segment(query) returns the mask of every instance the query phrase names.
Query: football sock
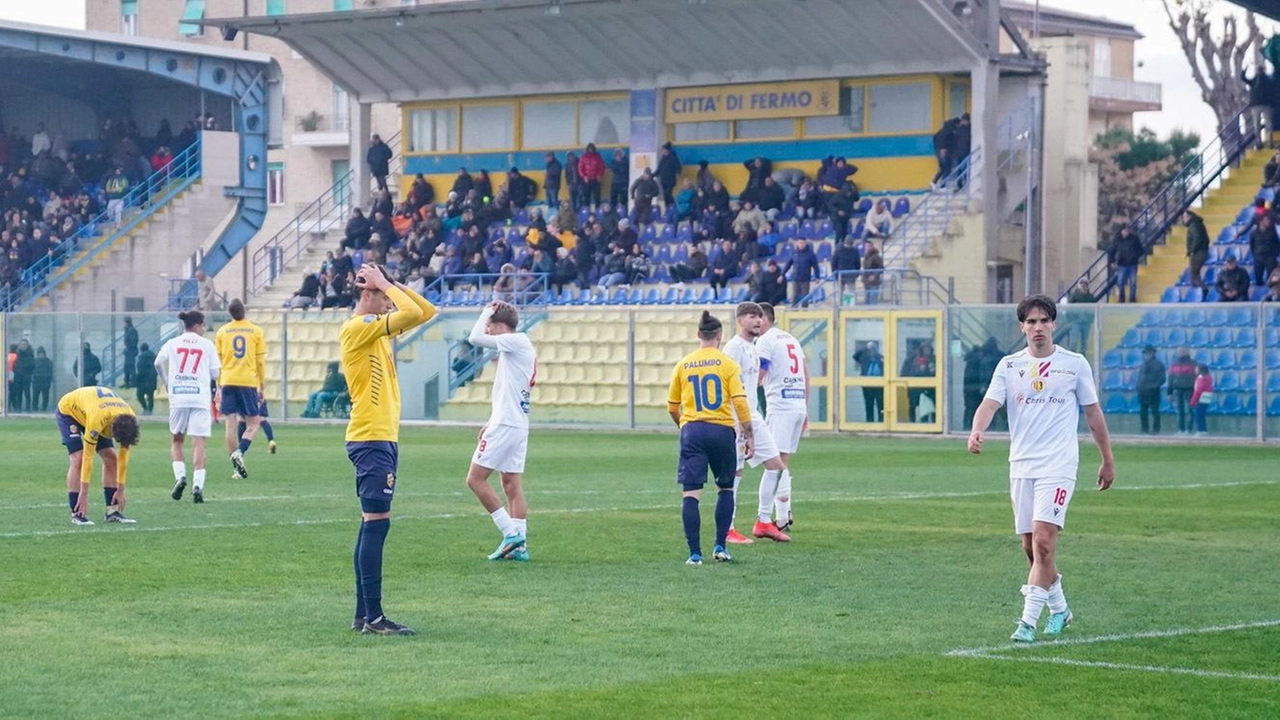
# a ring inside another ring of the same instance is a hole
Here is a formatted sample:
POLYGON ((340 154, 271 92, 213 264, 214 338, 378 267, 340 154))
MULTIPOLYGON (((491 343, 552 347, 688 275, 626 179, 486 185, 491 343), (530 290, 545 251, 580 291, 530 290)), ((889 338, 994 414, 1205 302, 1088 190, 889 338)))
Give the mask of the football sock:
POLYGON ((360 555, 361 543, 363 538, 365 523, 361 522, 360 528, 357 535, 357 539, 353 553, 353 562, 355 574, 356 605, 355 610, 355 617, 363 618, 366 616, 363 595, 360 559, 360 555))
POLYGON ((183 461, 173 461, 172 464, 174 476, 175 480, 183 480, 186 476, 185 465, 183 461))
POLYGON ((772 511, 781 472, 776 470, 765 470, 762 477, 759 492, 758 517, 760 522, 769 523, 772 519, 772 511))
POLYGON ((527 518, 512 518, 512 519, 521 535, 527 536, 527 518))
POLYGON ((508 512, 505 507, 501 507, 490 514, 495 524, 504 537, 515 535, 518 531, 518 527, 515 521, 510 517, 508 512))
POLYGON ((202 468, 193 471, 195 489, 202 490, 205 484, 206 470, 202 468))
POLYGON ((251 440, 241 437, 238 447, 239 452, 243 455, 248 451, 251 444, 251 440))
POLYGON ((738 491, 741 481, 741 473, 735 476, 732 492, 732 512, 730 522, 730 528, 733 528, 736 520, 736 503, 738 491))
POLYGON ((682 503, 682 518, 684 530, 689 548, 691 554, 701 554, 700 535, 700 523, 699 500, 693 497, 685 496, 682 503))
POLYGON ((716 530, 716 545, 723 547, 734 515, 734 494, 732 490, 724 489, 719 491, 715 510, 716 530))
POLYGON ((776 516, 779 522, 785 522, 790 515, 791 511, 791 477, 789 469, 784 469, 781 474, 777 487, 774 503, 774 507, 776 511, 776 516))
POLYGON ((269 443, 270 442, 274 441, 274 433, 271 424, 265 419, 263 419, 260 426, 266 437, 269 443))
POLYGON ((1051 613, 1058 613, 1065 612, 1068 606, 1061 583, 1062 577, 1059 573, 1054 582, 1048 590, 1047 602, 1051 613))
POLYGON ((79 499, 79 492, 68 492, 68 498, 69 508, 74 511, 79 499))
POLYGON ((391 524, 389 519, 365 521, 359 546, 359 564, 361 576, 361 589, 365 605, 365 618, 371 622, 382 616, 381 597, 383 548, 391 524))
POLYGON ((117 489, 113 487, 104 487, 103 490, 105 506, 108 506, 108 510, 109 512, 114 504, 114 497, 117 489))
POLYGON ((1048 599, 1048 590, 1034 585, 1026 585, 1021 588, 1025 598, 1021 621, 1033 627, 1037 626, 1041 614, 1048 599))
POLYGON ((248 425, 243 421, 239 421, 237 424, 236 438, 242 438, 248 425))

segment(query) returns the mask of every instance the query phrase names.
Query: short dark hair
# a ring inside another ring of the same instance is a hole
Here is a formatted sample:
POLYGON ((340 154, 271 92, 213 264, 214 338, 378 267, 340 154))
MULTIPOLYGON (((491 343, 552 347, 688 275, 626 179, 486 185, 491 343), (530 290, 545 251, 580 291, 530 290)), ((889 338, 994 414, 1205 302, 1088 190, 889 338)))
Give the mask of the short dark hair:
POLYGON ((516 307, 506 302, 498 302, 491 317, 491 321, 497 323, 505 324, 514 331, 518 329, 519 323, 519 315, 516 307))
POLYGON ((228 311, 232 318, 237 321, 245 319, 246 309, 242 300, 238 298, 232 300, 228 307, 228 311))
POLYGON ((1042 310, 1046 315, 1050 321, 1056 321, 1057 312, 1055 300, 1043 294, 1034 294, 1026 297, 1018 304, 1016 312, 1019 322, 1025 322, 1030 312, 1036 309, 1042 310))
POLYGON ((123 447, 131 447, 137 445, 140 439, 140 431, 136 416, 132 414, 123 414, 117 416, 112 423, 112 436, 116 443, 123 447))
MULTIPOLYGON (((775 312, 772 303, 762 302, 759 306, 764 317, 768 319, 771 324, 775 321, 775 312)), ((771 257, 770 262, 776 264, 775 260, 771 257)))
POLYGON ((205 324, 205 318, 202 312, 195 310, 178 313, 178 319, 183 322, 186 330, 191 330, 194 326, 205 324))
POLYGON ((700 339, 706 341, 712 340, 722 331, 722 323, 708 311, 704 310, 700 319, 698 327, 698 335, 700 339))
POLYGON ((752 315, 763 316, 763 311, 759 303, 752 302, 743 302, 738 305, 736 311, 736 317, 741 317, 747 315, 752 315))

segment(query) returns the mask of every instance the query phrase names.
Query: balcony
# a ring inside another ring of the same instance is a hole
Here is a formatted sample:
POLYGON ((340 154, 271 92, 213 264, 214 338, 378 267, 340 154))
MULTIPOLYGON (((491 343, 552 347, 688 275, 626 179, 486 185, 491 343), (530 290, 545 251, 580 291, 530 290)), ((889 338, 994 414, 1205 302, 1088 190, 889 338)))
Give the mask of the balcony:
POLYGON ((325 116, 314 112, 307 115, 293 118, 295 130, 291 139, 291 145, 317 147, 348 147, 350 143, 350 117, 345 115, 325 116))
POLYGON ((1157 111, 1162 109, 1162 87, 1159 83, 1141 82, 1130 79, 1098 77, 1092 77, 1089 82, 1090 109, 1114 112, 1128 112, 1157 111))

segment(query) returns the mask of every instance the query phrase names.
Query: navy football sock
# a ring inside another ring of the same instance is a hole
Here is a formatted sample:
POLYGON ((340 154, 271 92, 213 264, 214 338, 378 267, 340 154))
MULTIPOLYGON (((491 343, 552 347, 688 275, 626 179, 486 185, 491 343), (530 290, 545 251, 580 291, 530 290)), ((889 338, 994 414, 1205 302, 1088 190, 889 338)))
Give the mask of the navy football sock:
POLYGON ((79 492, 68 492, 68 500, 70 509, 74 511, 79 499, 79 492))
POLYGON ((685 534, 691 554, 701 554, 700 543, 700 524, 699 499, 687 496, 683 498, 682 517, 685 534))
POLYGON ((116 488, 110 487, 104 487, 103 491, 105 504, 108 508, 114 504, 114 497, 116 492, 116 488))
POLYGON ((261 428, 269 442, 274 441, 274 435, 272 427, 269 421, 264 418, 261 422, 261 428))
POLYGON ((242 438, 246 429, 247 425, 244 421, 240 421, 237 425, 236 438, 242 438))
POLYGON ((239 452, 243 455, 248 451, 251 444, 251 440, 241 437, 238 447, 239 452))
POLYGON ((354 617, 365 618, 365 606, 361 582, 360 550, 364 534, 364 527, 365 523, 361 522, 353 554, 353 562, 355 574, 356 605, 354 617))
POLYGON ((726 543, 727 534, 732 523, 734 508, 734 499, 732 489, 721 489, 718 494, 715 510, 716 534, 716 545, 723 548, 726 543))
POLYGON ((382 566, 383 548, 390 525, 390 519, 365 521, 359 547, 359 561, 361 576, 361 589, 365 605, 365 618, 371 622, 382 616, 381 597, 382 566))

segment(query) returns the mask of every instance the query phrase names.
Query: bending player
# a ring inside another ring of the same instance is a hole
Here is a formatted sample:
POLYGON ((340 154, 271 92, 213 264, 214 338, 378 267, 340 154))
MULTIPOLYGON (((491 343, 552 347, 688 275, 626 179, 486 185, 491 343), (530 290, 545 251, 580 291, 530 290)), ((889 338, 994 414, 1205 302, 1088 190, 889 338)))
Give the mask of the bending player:
POLYGON ((204 314, 198 311, 179 312, 178 319, 184 323, 185 332, 165 343, 156 358, 155 369, 168 391, 171 439, 171 456, 175 481, 171 494, 173 501, 181 500, 187 481, 184 453, 184 438, 191 434, 193 443, 193 503, 203 503, 205 478, 206 442, 212 431, 213 419, 211 411, 210 387, 219 378, 220 362, 214 344, 203 336, 206 331, 204 314))
POLYGON ((233 299, 228 308, 232 321, 220 327, 216 334, 216 346, 223 370, 219 389, 215 399, 226 422, 226 442, 235 478, 244 479, 248 477, 244 456, 248 451, 261 423, 260 411, 265 387, 265 372, 266 344, 262 328, 246 320, 246 309, 241 299, 233 299), (246 425, 243 434, 237 430, 242 419, 246 425))
POLYGON ((801 437, 808 427, 808 400, 810 380, 803 348, 796 338, 775 326, 775 314, 773 306, 767 303, 760 303, 763 313, 762 332, 756 345, 760 360, 760 379, 765 388, 766 404, 765 420, 775 440, 784 469, 778 483, 774 508, 778 530, 789 531, 793 522, 791 507, 792 478, 789 468, 790 456, 796 452, 801 437))
MULTIPOLYGON (((760 361, 753 341, 760 335, 763 311, 759 304, 752 302, 739 304, 736 310, 736 321, 738 333, 725 344, 724 353, 738 364, 751 419, 750 423, 755 441, 755 451, 750 459, 738 456, 734 487, 735 517, 736 513, 736 496, 741 479, 744 462, 754 468, 764 463, 765 468, 759 489, 758 515, 752 533, 755 538, 767 538, 779 542, 787 542, 791 539, 772 522, 772 515, 779 479, 785 468, 772 435, 759 410, 758 396, 755 390, 760 378, 760 361)), ((728 543, 749 544, 753 541, 743 536, 734 529, 732 523, 727 539, 728 543)))
POLYGON ((87 517, 88 495, 94 455, 99 455, 103 462, 103 487, 106 509, 104 522, 131 524, 136 522, 123 514, 126 502, 125 488, 130 450, 140 441, 140 432, 135 414, 131 407, 108 388, 89 386, 68 392, 58 402, 55 419, 69 456, 67 487, 72 525, 94 525, 87 517), (120 446, 119 455, 115 449, 115 442, 120 446))
POLYGON ((732 558, 725 548, 729 527, 732 521, 734 476, 738 449, 734 429, 740 426, 744 445, 743 456, 750 459, 754 453, 754 438, 749 410, 739 368, 734 361, 718 349, 722 338, 722 323, 704 310, 697 331, 700 347, 680 360, 674 368, 668 396, 668 412, 680 430, 680 449, 677 481, 682 487, 682 521, 690 553, 687 565, 702 565, 699 501, 709 468, 718 490, 715 512, 716 535, 713 556, 716 561, 730 562, 732 558))
POLYGON ((535 385, 537 362, 534 347, 525 333, 518 332, 519 320, 517 308, 507 303, 496 301, 485 307, 467 339, 474 346, 496 350, 499 356, 492 391, 492 412, 487 424, 481 428, 466 483, 493 519, 503 537, 497 550, 488 556, 490 560, 510 559, 528 562, 527 533, 527 505, 521 487, 527 450, 532 389, 535 385), (499 472, 507 507, 488 482, 493 471, 499 472))
POLYGON ((1050 613, 1044 632, 1057 637, 1073 620, 1056 566, 1056 545, 1074 489, 1079 463, 1078 408, 1083 408, 1085 418, 1103 459, 1096 478, 1099 491, 1109 489, 1116 475, 1106 422, 1087 359, 1054 344, 1057 310, 1053 300, 1043 295, 1031 295, 1016 306, 1020 330, 1026 336, 1027 348, 1003 359, 996 368, 984 399, 975 412, 967 449, 973 454, 981 453, 984 434, 998 408, 1007 404, 1010 433, 1010 491, 1014 515, 1015 532, 1021 536, 1023 549, 1032 567, 1022 591, 1025 606, 1012 639, 1019 642, 1034 642, 1039 617, 1047 603, 1050 613))
POLYGON ((359 293, 354 314, 343 323, 340 333, 341 359, 353 404, 345 437, 348 456, 355 469, 356 491, 360 500, 362 520, 353 555, 356 585, 356 607, 351 629, 368 634, 412 635, 414 630, 384 617, 381 601, 383 547, 390 527, 390 511, 396 485, 401 402, 391 338, 430 320, 437 313, 433 305, 403 284, 395 283, 376 265, 366 264, 357 272, 356 285, 359 293))

